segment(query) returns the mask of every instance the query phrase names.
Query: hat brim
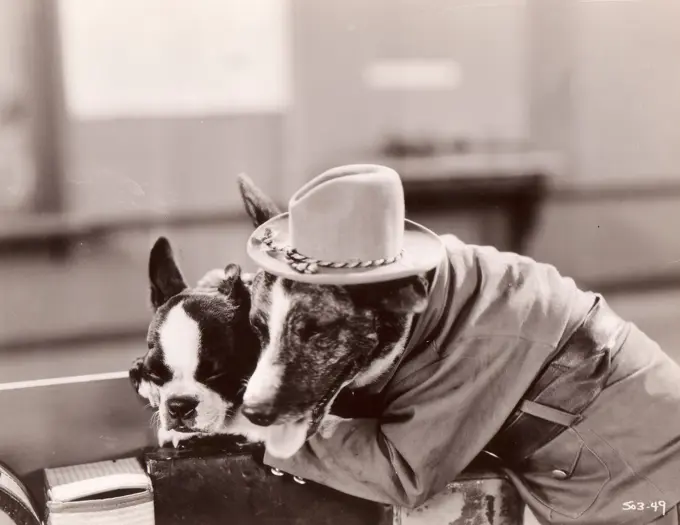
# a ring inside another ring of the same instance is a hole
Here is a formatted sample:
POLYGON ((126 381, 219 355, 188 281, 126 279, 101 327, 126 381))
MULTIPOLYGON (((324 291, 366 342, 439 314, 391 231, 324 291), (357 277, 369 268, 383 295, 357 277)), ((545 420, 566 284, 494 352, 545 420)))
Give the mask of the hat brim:
POLYGON ((422 274, 438 266, 445 255, 444 245, 439 236, 423 226, 410 220, 405 220, 405 228, 403 242, 403 256, 395 262, 387 265, 368 268, 336 269, 319 267, 317 273, 302 273, 295 270, 280 256, 276 256, 265 250, 258 239, 263 236, 264 230, 269 229, 276 233, 276 242, 285 245, 289 244, 290 237, 288 213, 284 213, 271 219, 257 228, 247 242, 247 254, 259 267, 269 273, 291 280, 313 284, 346 285, 378 283, 422 274))

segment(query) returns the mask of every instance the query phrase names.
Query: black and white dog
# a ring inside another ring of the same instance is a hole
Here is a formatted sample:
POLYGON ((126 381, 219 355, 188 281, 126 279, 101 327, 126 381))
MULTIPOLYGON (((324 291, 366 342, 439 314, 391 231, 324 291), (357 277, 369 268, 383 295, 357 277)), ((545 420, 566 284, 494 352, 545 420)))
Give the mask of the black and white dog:
POLYGON ((188 287, 176 263, 170 244, 166 238, 162 237, 157 240, 150 253, 149 274, 152 307, 154 314, 147 335, 148 353, 135 361, 129 373, 133 388, 158 412, 158 438, 161 445, 171 443, 177 446, 179 442, 197 436, 228 434, 242 435, 251 440, 260 441, 265 430, 250 423, 240 412, 246 382, 255 368, 260 348, 259 343, 249 324, 250 295, 238 265, 230 264, 223 270, 214 270, 205 275, 194 288, 188 287))

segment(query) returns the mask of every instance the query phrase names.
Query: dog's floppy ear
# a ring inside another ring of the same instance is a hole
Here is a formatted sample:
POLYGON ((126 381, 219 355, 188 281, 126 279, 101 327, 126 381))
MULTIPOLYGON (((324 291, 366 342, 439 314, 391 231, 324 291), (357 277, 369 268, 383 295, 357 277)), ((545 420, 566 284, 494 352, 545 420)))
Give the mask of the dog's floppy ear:
POLYGON ((388 282, 385 285, 386 289, 383 294, 378 295, 380 298, 380 307, 388 311, 395 313, 421 313, 426 309, 428 302, 428 281, 423 277, 415 277, 404 279, 392 283, 388 282))
POLYGON ((178 294, 187 288, 185 281, 175 261, 172 249, 168 240, 164 237, 159 237, 155 243, 151 251, 149 261, 149 274, 151 298, 151 303, 154 310, 160 307, 172 297, 178 294))
POLYGON ((245 174, 238 175, 238 186, 247 212, 256 228, 270 219, 280 214, 281 212, 273 200, 269 197, 245 174))

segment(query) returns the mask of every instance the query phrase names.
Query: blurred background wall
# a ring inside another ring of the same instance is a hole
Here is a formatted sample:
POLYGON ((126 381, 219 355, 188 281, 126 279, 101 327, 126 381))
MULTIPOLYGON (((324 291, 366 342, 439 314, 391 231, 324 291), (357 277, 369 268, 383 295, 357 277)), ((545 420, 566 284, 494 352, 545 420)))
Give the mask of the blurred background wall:
POLYGON ((674 226, 680 217, 680 3, 661 0, 620 1, 574 0, 348 0, 340 2, 266 0, 258 1, 61 0, 53 2, 0 0, 0 382, 122 370, 145 350, 143 338, 148 320, 146 266, 149 247, 159 233, 171 237, 188 278, 232 260, 252 269, 243 251, 250 229, 235 188, 235 175, 245 171, 283 205, 300 184, 335 164, 380 161, 397 167, 407 183, 408 214, 442 232, 451 232, 472 243, 494 243, 551 263, 585 287, 604 292, 618 311, 642 326, 676 357, 680 357, 680 239, 674 226))
MULTIPOLYGON (((442 143, 477 152, 476 174, 508 164, 531 172, 531 161, 502 159, 504 151, 533 150, 550 153, 559 161, 537 166, 551 181, 526 251, 590 286, 624 288, 625 282, 669 280, 680 273, 680 242, 672 225, 680 211, 680 65, 674 56, 680 40, 678 3, 657 0, 614 2, 555 0, 389 0, 330 2, 268 0, 251 4, 207 0, 191 3, 63 0, 55 3, 2 1, 0 80, 3 239, 0 345, 94 332, 138 331, 147 319, 144 270, 149 242, 162 230, 172 237, 191 276, 232 259, 246 264, 242 244, 249 230, 233 183, 237 172, 247 172, 283 204, 301 183, 331 165, 384 159, 388 142, 442 143), (69 255, 56 261, 38 247, 53 249, 64 242, 69 255), (125 230, 122 223, 152 214, 161 219, 125 230), (95 222, 110 233, 78 237, 95 222)), ((439 210, 430 224, 474 242, 500 242, 507 217, 491 211, 439 210)), ((432 155, 420 155, 405 174, 425 180, 433 174, 432 155)), ((446 154, 450 173, 465 171, 466 157, 446 154)))

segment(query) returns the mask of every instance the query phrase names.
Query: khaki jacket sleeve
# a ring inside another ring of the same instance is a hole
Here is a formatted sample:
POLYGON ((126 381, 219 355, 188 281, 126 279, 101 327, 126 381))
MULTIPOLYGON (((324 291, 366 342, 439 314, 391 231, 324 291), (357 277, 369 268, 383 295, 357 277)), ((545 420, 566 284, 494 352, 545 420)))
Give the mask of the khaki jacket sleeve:
POLYGON ((499 429, 531 382, 549 349, 515 337, 472 338, 456 344, 456 350, 444 357, 440 357, 400 380, 392 388, 389 402, 381 419, 360 419, 341 422, 330 439, 313 436, 298 453, 285 461, 265 455, 265 463, 286 472, 365 499, 412 508, 419 505, 444 488, 476 457, 499 429))

